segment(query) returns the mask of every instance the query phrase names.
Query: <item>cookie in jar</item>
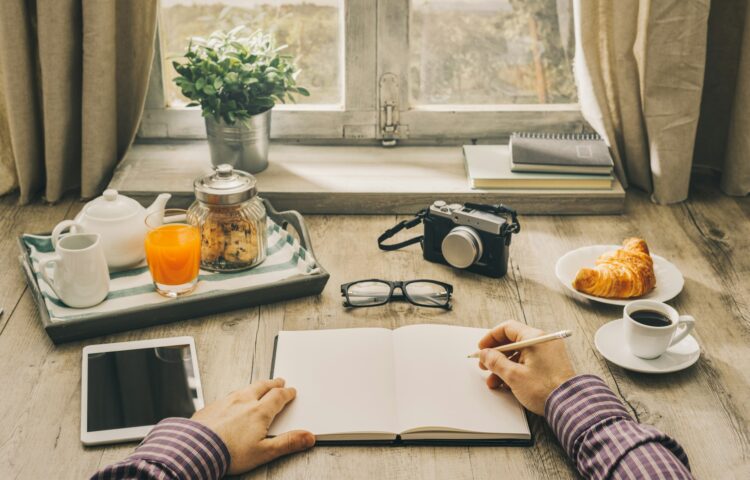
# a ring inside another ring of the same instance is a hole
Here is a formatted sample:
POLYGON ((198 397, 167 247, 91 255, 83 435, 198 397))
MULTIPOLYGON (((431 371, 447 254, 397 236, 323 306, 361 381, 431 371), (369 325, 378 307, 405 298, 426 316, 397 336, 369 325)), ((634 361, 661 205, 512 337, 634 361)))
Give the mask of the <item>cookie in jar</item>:
POLYGON ((251 174, 238 170, 227 164, 216 166, 212 174, 195 180, 194 185, 196 200, 188 210, 188 221, 199 228, 201 233, 201 268, 212 271, 227 272, 242 270, 254 267, 262 262, 266 255, 266 211, 262 201, 257 195, 256 180, 251 174))

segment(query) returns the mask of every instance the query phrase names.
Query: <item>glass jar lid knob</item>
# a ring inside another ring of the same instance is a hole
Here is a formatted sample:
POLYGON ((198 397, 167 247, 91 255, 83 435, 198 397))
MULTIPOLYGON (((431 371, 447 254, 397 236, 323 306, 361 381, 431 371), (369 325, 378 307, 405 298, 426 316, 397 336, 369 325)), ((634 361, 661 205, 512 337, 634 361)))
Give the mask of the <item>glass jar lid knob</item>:
POLYGON ((240 203, 253 197, 257 194, 256 181, 255 177, 248 173, 240 170, 236 170, 229 164, 221 164, 213 168, 215 172, 207 176, 196 179, 194 183, 194 187, 196 198, 205 203, 219 205, 231 205, 240 203))
POLYGON ((221 164, 217 166, 216 165, 215 170, 216 172, 220 178, 224 178, 233 177, 232 172, 233 174, 234 168, 229 164, 221 164))

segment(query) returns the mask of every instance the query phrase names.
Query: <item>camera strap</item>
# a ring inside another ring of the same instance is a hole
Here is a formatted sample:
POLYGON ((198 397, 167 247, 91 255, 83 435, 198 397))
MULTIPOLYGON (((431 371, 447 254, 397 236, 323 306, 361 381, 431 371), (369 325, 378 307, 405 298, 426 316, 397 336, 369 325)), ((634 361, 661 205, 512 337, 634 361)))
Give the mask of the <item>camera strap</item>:
POLYGON ((391 238, 402 230, 412 228, 421 223, 427 213, 427 209, 423 209, 416 214, 414 218, 402 221, 386 231, 378 238, 378 245, 381 250, 387 251, 391 251, 400 249, 410 245, 422 242, 423 234, 398 243, 387 245, 383 244, 383 242, 391 238))
POLYGON ((502 204, 490 205, 471 203, 465 203, 466 207, 494 214, 499 216, 510 215, 511 219, 511 222, 506 222, 501 231, 502 235, 517 233, 520 231, 520 224, 517 217, 517 212, 513 209, 502 204))

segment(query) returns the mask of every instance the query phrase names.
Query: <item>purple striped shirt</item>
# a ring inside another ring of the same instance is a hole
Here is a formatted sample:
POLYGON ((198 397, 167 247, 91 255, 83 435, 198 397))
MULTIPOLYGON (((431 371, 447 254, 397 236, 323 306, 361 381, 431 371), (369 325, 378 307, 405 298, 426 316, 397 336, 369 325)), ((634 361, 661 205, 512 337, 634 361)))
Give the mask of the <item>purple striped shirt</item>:
POLYGON ((91 480, 120 479, 218 479, 224 476, 229 466, 230 456, 225 444, 212 430, 201 424, 185 418, 167 418, 155 426, 133 453, 125 460, 102 469, 91 477, 91 480))
MULTIPOLYGON (((671 479, 692 479, 686 454, 674 440, 652 427, 639 424, 632 419, 616 396, 600 378, 590 375, 580 375, 569 380, 556 389, 546 401, 545 417, 567 453, 584 477, 596 479, 635 479, 648 478, 671 479)), ((181 418, 168 418, 159 423, 149 434, 131 456, 94 474, 91 479, 219 479, 226 473, 230 460, 228 450, 222 440, 208 428, 196 422, 181 418)))
POLYGON ((686 454, 674 440, 651 426, 641 425, 633 420, 617 397, 600 378, 592 375, 581 375, 568 380, 557 388, 546 401, 545 417, 565 450, 584 477, 595 479, 636 479, 647 478, 670 479, 692 479, 686 454))

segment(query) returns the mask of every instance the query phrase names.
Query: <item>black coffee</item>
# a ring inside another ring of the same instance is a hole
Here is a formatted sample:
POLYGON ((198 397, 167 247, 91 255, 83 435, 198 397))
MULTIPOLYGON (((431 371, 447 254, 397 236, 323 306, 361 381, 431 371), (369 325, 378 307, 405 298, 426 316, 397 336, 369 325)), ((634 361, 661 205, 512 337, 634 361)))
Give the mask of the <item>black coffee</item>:
POLYGON ((630 314, 630 317, 635 321, 644 325, 655 327, 666 327, 672 324, 671 320, 666 316, 659 312, 651 310, 639 310, 630 314))

